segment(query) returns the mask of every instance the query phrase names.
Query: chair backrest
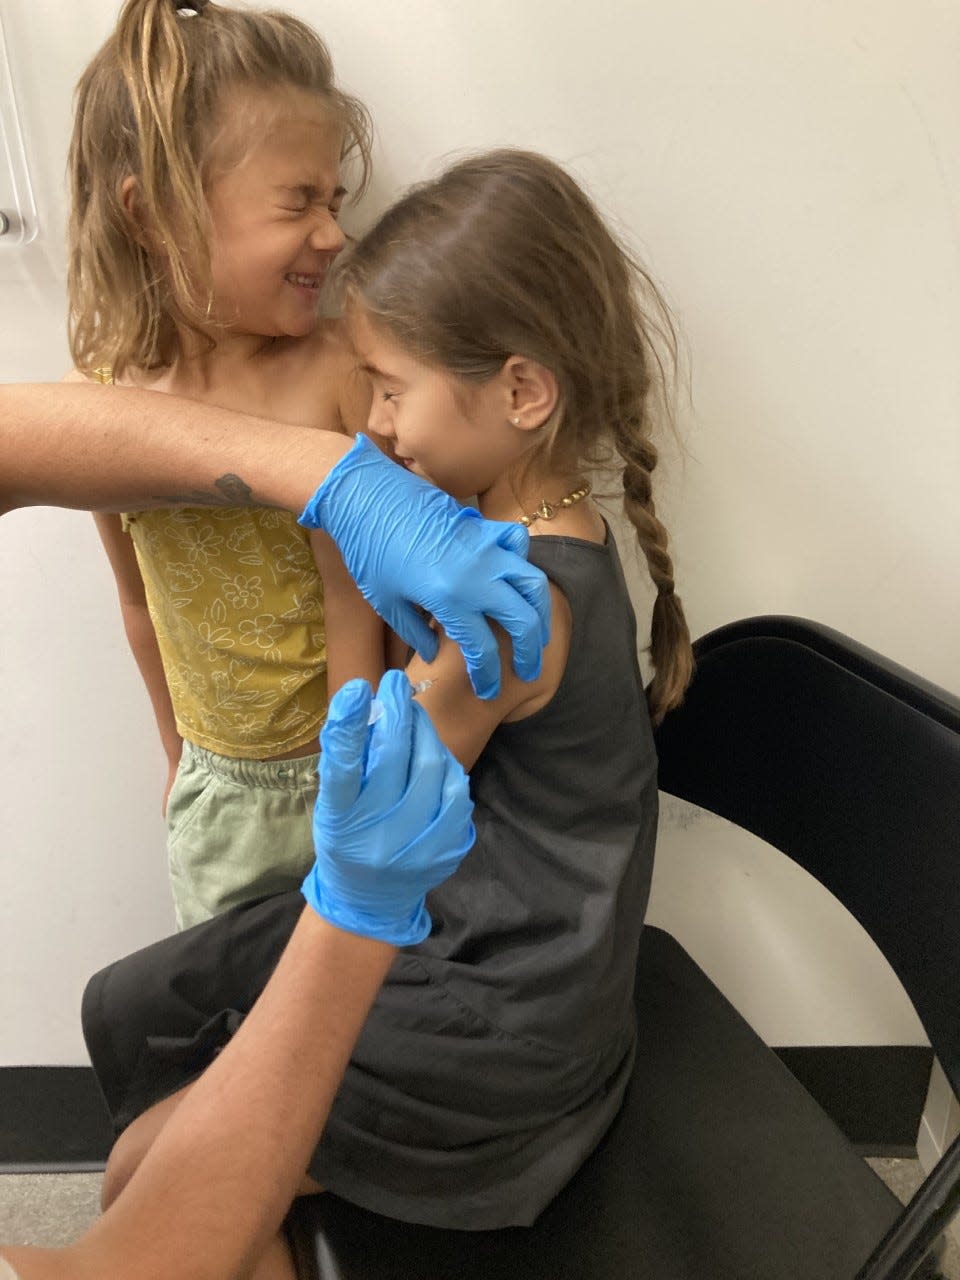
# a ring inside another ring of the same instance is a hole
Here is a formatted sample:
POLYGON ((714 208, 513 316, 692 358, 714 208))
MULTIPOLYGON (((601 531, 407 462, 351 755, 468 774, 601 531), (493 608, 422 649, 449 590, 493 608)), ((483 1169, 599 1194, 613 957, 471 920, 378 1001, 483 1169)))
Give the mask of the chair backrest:
POLYGON ((683 705, 669 715, 657 731, 661 788, 722 816, 763 838, 810 872, 848 908, 876 942, 905 986, 955 1093, 960 1094, 960 700, 828 628, 796 618, 761 617, 722 627, 696 642, 697 670, 683 705))

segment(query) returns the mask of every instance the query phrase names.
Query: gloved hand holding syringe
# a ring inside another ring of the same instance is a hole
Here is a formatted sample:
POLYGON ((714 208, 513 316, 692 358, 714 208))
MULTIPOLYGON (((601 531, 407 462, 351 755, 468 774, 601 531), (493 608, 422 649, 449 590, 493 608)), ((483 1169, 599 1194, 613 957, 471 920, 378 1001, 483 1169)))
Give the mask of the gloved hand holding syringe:
POLYGON ((371 686, 363 679, 350 680, 334 694, 320 738, 319 791, 312 822, 316 860, 301 889, 310 907, 337 927, 407 947, 421 941, 430 933, 431 922, 425 899, 430 890, 452 874, 475 841, 468 781, 464 770, 440 740, 425 708, 413 699, 424 683, 413 685, 401 669, 386 671, 377 690, 378 713, 373 714, 371 686))

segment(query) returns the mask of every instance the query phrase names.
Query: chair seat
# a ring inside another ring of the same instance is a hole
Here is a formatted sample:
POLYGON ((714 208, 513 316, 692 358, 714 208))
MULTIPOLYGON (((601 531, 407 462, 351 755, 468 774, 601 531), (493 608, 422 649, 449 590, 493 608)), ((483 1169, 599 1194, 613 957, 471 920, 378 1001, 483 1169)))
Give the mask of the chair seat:
POLYGON ((814 1101, 670 935, 648 926, 641 938, 636 999, 641 1032, 636 1065, 623 1109, 597 1150, 532 1227, 473 1233, 438 1229, 389 1220, 327 1194, 298 1200, 288 1221, 299 1273, 306 1280, 625 1280, 844 1280, 853 1276, 900 1210, 899 1204, 814 1101))

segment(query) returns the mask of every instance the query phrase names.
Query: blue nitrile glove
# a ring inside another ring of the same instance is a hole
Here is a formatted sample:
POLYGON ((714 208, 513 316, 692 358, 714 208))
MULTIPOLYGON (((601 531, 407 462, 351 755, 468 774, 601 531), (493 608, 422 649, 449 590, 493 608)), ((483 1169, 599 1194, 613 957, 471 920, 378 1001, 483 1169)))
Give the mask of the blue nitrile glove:
POLYGON ((467 775, 436 734, 426 710, 413 700, 413 689, 403 671, 389 669, 383 677, 377 695, 384 712, 369 726, 372 694, 366 680, 351 680, 333 696, 321 735, 320 786, 312 823, 317 861, 301 887, 306 900, 317 913, 342 929, 404 946, 423 940, 432 925, 424 901, 427 892, 453 874, 475 839, 467 775))
POLYGON ((479 697, 492 698, 499 692, 499 652, 485 616, 496 620, 513 639, 513 668, 521 679, 532 680, 540 674, 542 648, 549 638, 550 599, 546 576, 525 560, 530 535, 520 524, 485 521, 475 509, 462 507, 446 493, 394 463, 361 433, 350 451, 336 463, 298 518, 301 525, 326 531, 338 545, 347 568, 373 609, 428 662, 436 655, 437 637, 413 606, 418 605, 430 612, 462 650, 473 686, 479 697))

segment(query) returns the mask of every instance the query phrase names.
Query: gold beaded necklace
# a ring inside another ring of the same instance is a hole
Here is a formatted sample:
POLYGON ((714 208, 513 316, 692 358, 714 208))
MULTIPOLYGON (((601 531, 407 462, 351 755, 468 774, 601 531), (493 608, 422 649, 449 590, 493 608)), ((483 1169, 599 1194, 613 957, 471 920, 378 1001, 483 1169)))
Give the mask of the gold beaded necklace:
POLYGON ((554 519, 561 510, 571 507, 588 496, 592 490, 589 482, 553 503, 548 502, 545 498, 534 512, 519 517, 519 523, 527 527, 539 519, 550 520, 554 519))

